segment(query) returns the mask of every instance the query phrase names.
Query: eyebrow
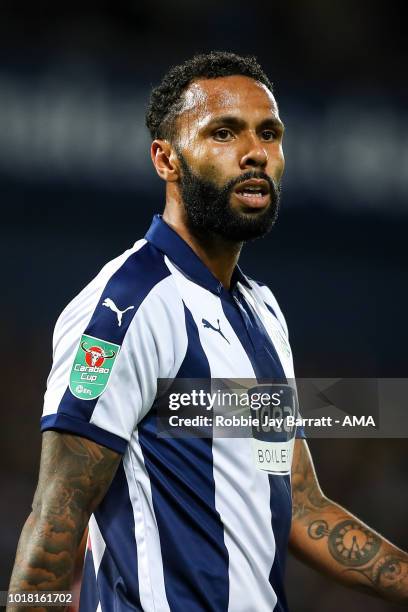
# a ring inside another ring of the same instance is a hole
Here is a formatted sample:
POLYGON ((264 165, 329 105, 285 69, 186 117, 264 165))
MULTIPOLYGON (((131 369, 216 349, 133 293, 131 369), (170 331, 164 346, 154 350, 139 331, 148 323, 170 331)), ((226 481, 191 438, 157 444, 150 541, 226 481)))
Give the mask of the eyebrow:
MULTIPOLYGON (((214 118, 210 120, 204 129, 207 129, 221 124, 233 128, 242 129, 246 127, 247 123, 242 119, 233 115, 223 115, 214 118)), ((285 127, 282 121, 276 117, 270 117, 261 121, 259 127, 263 128, 272 127, 280 129, 282 131, 284 131, 285 127)))

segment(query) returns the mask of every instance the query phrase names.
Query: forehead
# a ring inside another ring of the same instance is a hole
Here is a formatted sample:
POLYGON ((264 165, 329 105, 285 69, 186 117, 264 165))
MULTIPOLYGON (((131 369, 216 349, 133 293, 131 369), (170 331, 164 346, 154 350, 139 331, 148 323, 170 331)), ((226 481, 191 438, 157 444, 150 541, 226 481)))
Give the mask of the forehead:
POLYGON ((186 113, 190 116, 193 115, 200 122, 215 116, 223 114, 244 114, 249 112, 254 115, 266 115, 278 117, 278 108, 274 96, 266 86, 251 78, 237 75, 212 79, 200 79, 192 82, 185 92, 182 113, 186 113))

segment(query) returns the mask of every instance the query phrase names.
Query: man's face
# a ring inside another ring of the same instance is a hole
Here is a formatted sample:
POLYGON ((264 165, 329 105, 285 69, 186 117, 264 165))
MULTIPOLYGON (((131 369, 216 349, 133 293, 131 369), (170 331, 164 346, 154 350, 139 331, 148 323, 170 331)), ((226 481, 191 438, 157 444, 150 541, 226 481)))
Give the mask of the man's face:
POLYGON ((193 233, 212 233, 233 241, 246 241, 263 235, 270 230, 277 216, 279 201, 280 181, 284 167, 282 147, 283 126, 279 118, 277 106, 273 96, 266 87, 250 78, 241 76, 231 76, 214 79, 204 79, 193 82, 186 92, 183 110, 177 121, 177 136, 176 149, 181 169, 180 190, 186 213, 186 222, 193 233))

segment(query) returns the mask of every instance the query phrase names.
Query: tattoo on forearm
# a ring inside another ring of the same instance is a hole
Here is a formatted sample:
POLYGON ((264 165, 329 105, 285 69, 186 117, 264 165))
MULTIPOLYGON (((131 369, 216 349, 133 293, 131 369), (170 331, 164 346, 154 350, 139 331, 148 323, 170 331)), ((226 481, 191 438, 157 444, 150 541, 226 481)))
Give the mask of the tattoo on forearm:
POLYGON ((330 530, 325 520, 316 520, 311 523, 308 528, 308 535, 313 539, 320 539, 324 537, 328 537, 328 546, 330 553, 334 559, 342 565, 349 567, 358 567, 366 564, 374 558, 380 549, 381 543, 380 538, 357 522, 351 519, 347 519, 338 523, 330 530))
POLYGON ((374 563, 368 567, 359 571, 379 590, 386 590, 397 589, 408 579, 408 563, 400 556, 392 554, 387 554, 382 556, 374 563))
POLYGON ((106 492, 120 459, 119 455, 86 439, 71 435, 46 432, 44 436, 39 483, 33 503, 33 510, 23 530, 19 545, 13 574, 10 586, 10 590, 29 589, 38 589, 61 590, 69 588, 75 561, 75 555, 90 515, 106 492))
POLYGON ((367 579, 372 588, 378 591, 397 591, 401 588, 406 589, 406 582, 408 578, 408 562, 402 555, 385 553, 380 554, 382 541, 380 537, 352 518, 338 522, 333 528, 329 528, 327 521, 321 519, 311 522, 307 530, 308 536, 312 539, 317 540, 328 537, 328 548, 331 555, 337 562, 345 568, 344 573, 354 572, 367 579))
POLYGON ((306 443, 297 440, 292 468, 293 527, 292 536, 293 549, 304 560, 309 560, 314 567, 319 567, 343 582, 362 590, 369 591, 396 602, 408 603, 408 555, 388 542, 342 508, 324 496, 320 489, 306 443))

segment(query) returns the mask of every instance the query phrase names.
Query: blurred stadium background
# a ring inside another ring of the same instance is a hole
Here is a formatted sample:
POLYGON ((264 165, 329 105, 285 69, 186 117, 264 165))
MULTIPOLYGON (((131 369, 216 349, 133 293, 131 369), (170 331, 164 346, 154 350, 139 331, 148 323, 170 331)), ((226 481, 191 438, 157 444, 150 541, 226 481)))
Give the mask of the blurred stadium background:
MULTIPOLYGON (((401 26, 399 3, 362 0, 246 3, 235 1, 100 0, 63 3, 3 0, 0 10, 0 165, 2 293, 1 308, 3 359, 0 393, 2 398, 0 537, 0 589, 7 588, 19 532, 29 511, 36 480, 40 446, 38 426, 46 377, 50 366, 52 329, 60 310, 104 264, 144 234, 153 213, 163 208, 163 186, 153 172, 148 155, 149 138, 144 125, 144 111, 150 89, 169 67, 196 52, 219 48, 257 56, 275 82, 275 91, 287 129, 286 148, 287 167, 281 217, 270 238, 244 248, 242 265, 250 275, 270 283, 288 320, 298 376, 407 376, 407 326, 408 136, 405 33, 401 26)), ((323 490, 401 546, 408 547, 407 527, 406 440, 310 440, 323 490)), ((339 588, 291 559, 288 570, 288 594, 294 612, 386 611, 394 607, 339 588)))

